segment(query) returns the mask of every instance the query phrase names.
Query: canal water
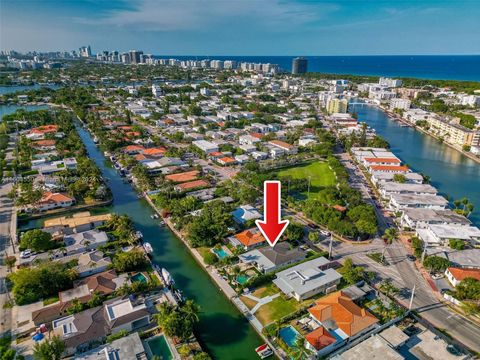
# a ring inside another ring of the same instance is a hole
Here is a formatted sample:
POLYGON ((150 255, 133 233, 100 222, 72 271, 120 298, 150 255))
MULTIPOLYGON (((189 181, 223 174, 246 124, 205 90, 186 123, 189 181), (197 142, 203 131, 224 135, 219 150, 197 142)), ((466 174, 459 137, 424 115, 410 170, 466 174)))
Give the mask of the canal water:
POLYGON ((383 111, 375 107, 366 105, 354 105, 350 111, 357 113, 359 121, 363 121, 376 130, 377 134, 383 137, 390 143, 391 149, 402 161, 415 171, 430 176, 431 184, 436 187, 441 194, 447 195, 451 201, 465 197, 469 198, 473 203, 475 207, 474 211, 469 218, 475 225, 480 226, 480 164, 474 161, 432 137, 424 134, 410 127, 402 127, 400 122, 394 121, 383 111))
POLYGON ((199 339, 209 353, 216 359, 227 359, 238 360, 259 359, 254 349, 261 344, 262 340, 244 317, 219 290, 207 274, 195 261, 189 251, 183 244, 168 228, 159 226, 159 220, 151 219, 152 209, 145 200, 137 198, 137 194, 128 183, 124 183, 122 178, 117 173, 106 161, 102 153, 95 145, 90 135, 85 129, 78 127, 79 134, 85 144, 90 158, 94 160, 106 179, 113 193, 114 200, 110 210, 116 213, 129 215, 135 223, 135 227, 143 233, 144 237, 153 247, 153 261, 163 267, 167 268, 186 297, 194 300, 201 308, 200 322, 197 331, 199 339))
POLYGON ((7 115, 13 113, 17 110, 20 109, 24 109, 27 111, 33 111, 42 109, 46 109, 49 107, 46 105, 17 105, 9 104, 7 105, 0 105, 0 120, 2 119, 4 115, 7 115))

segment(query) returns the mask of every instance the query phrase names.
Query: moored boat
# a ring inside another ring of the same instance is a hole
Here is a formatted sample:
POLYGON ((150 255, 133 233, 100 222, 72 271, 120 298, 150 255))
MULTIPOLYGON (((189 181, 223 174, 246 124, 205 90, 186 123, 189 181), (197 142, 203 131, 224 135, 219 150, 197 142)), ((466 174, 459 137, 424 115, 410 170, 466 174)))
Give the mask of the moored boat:
POLYGON ((145 242, 143 245, 144 248, 147 254, 149 254, 153 252, 153 249, 150 243, 149 242, 145 242))
POLYGON ((174 281, 172 277, 168 271, 164 268, 161 269, 161 274, 166 286, 169 286, 174 284, 174 281))
POLYGON ((263 344, 255 349, 256 353, 258 354, 261 359, 264 359, 273 355, 273 352, 267 344, 263 344))

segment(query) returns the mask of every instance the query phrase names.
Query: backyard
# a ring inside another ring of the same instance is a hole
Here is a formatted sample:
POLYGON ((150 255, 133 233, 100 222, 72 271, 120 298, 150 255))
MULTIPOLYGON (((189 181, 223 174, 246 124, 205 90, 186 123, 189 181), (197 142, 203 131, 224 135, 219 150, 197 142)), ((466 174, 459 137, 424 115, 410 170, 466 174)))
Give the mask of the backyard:
POLYGON ((310 193, 303 191, 299 194, 303 197, 317 198, 318 192, 324 187, 336 185, 336 180, 334 172, 329 167, 328 163, 316 161, 308 163, 282 169, 281 169, 276 173, 279 178, 306 179, 310 179, 310 193))

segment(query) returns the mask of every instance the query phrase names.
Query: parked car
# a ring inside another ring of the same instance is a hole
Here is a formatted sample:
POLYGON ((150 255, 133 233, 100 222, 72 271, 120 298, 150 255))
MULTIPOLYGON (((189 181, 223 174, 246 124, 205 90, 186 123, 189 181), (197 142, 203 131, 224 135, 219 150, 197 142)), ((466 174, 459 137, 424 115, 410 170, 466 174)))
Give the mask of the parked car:
POLYGON ((32 255, 32 251, 29 249, 27 249, 25 250, 20 253, 20 257, 24 259, 28 258, 32 255))
POLYGON ((417 258, 413 255, 410 254, 405 257, 410 261, 415 261, 416 259, 417 258))
POLYGON ((442 273, 435 273, 431 276, 433 280, 437 280, 443 278, 444 276, 444 274, 442 273))

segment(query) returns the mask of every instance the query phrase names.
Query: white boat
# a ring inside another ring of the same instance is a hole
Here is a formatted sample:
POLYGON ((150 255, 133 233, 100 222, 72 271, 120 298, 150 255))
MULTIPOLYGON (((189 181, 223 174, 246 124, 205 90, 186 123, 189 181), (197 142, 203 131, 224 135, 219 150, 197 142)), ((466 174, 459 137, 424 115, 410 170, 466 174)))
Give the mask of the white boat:
POLYGON ((267 344, 263 344, 255 349, 256 353, 258 354, 261 359, 264 359, 273 355, 273 352, 267 344))
POLYGON ((166 286, 169 286, 174 284, 174 281, 172 277, 168 271, 164 268, 161 269, 161 274, 166 286))
POLYGON ((140 239, 144 237, 143 236, 142 232, 138 231, 136 231, 135 234, 136 239, 140 239))
POLYGON ((152 214, 151 217, 153 219, 158 219, 159 215, 158 217, 158 214, 154 213, 156 214, 152 214))
POLYGON ((144 248, 147 254, 149 254, 153 252, 153 249, 150 243, 146 242, 143 245, 144 248))

